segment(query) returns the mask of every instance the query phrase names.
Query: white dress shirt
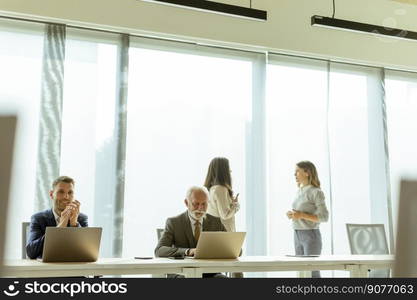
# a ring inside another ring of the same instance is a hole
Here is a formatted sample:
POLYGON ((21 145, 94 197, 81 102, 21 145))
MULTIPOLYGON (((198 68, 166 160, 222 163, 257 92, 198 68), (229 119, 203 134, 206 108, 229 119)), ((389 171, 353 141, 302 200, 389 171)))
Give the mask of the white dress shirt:
POLYGON ((52 209, 54 217, 56 221, 57 226, 58 225, 60 221, 60 216, 56 213, 54 209, 52 209))
MULTIPOLYGON (((192 217, 189 211, 188 210, 188 214, 190 221, 191 225, 193 234, 194 237, 195 235, 195 222, 196 224, 197 220, 192 217)), ((202 232, 204 218, 202 218, 197 222, 200 222, 200 232, 202 232)))

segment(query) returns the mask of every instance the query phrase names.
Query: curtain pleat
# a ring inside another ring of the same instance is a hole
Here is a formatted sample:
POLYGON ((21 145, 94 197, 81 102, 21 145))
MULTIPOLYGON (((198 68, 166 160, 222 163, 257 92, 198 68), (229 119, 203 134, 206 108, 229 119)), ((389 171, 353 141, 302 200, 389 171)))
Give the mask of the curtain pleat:
POLYGON ((65 44, 65 35, 66 29, 64 25, 46 25, 45 30, 43 61, 42 71, 41 92, 41 101, 39 125, 38 158, 37 164, 35 206, 35 210, 40 210, 48 208, 51 206, 48 194, 52 182, 59 174, 62 113, 63 86, 64 74, 65 44))

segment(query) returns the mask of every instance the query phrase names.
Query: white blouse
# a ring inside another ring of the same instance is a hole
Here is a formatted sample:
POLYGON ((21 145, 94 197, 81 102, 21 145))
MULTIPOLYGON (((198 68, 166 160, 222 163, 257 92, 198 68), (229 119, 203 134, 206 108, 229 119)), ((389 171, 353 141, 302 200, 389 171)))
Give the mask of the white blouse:
POLYGON ((236 232, 235 223, 235 213, 239 210, 240 206, 238 202, 234 202, 232 198, 229 194, 228 190, 225 186, 219 185, 215 185, 210 188, 209 194, 209 198, 208 207, 207 213, 220 218, 227 231, 236 232))

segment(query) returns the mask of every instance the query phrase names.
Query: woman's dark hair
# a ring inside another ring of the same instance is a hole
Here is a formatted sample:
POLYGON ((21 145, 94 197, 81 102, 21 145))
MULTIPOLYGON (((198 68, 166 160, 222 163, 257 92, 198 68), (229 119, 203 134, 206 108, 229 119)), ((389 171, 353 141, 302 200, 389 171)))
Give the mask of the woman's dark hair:
POLYGON ((216 157, 210 162, 207 174, 204 185, 208 190, 215 185, 220 185, 224 186, 228 189, 230 197, 233 197, 232 182, 230 172, 229 162, 227 158, 221 157, 216 157))

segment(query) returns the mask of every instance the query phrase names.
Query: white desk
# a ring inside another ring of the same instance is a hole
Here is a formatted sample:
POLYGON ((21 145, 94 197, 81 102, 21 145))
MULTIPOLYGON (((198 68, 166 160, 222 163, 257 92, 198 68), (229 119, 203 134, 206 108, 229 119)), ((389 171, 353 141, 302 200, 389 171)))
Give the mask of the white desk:
POLYGON ((78 276, 121 275, 146 274, 157 275, 169 273, 182 273, 187 274, 190 278, 186 269, 187 265, 191 265, 192 261, 187 263, 183 260, 175 260, 164 258, 157 258, 145 260, 126 258, 102 258, 97 261, 90 263, 45 263, 35 260, 24 259, 16 260, 8 260, 4 261, 3 270, 3 276, 10 277, 55 277, 78 276))
POLYGON ((54 277, 100 275, 119 275, 148 274, 157 275, 171 273, 180 273, 188 277, 200 278, 203 273, 228 272, 258 272, 291 271, 334 270, 341 270, 350 271, 350 277, 367 277, 367 269, 388 269, 393 267, 395 257, 391 255, 322 255, 324 256, 307 258, 278 256, 249 256, 241 257, 235 260, 198 260, 194 259, 176 260, 164 258, 155 258, 151 260, 141 260, 126 258, 115 258, 101 259, 93 263, 44 263, 34 260, 5 260, 3 270, 3 276, 10 277, 54 277))
POLYGON ((196 264, 194 269, 195 273, 188 275, 194 277, 201 277, 201 273, 230 272, 263 272, 286 271, 309 271, 310 275, 312 270, 342 270, 350 272, 350 277, 367 277, 368 273, 368 269, 389 269, 393 267, 394 263, 394 256, 390 255, 324 255, 319 257, 303 257, 271 256, 253 256, 241 257, 236 260, 194 260, 196 264))

